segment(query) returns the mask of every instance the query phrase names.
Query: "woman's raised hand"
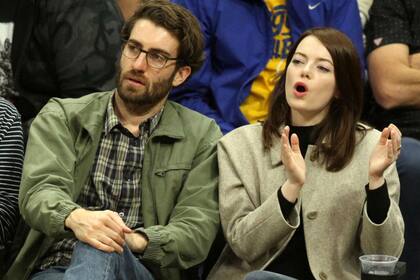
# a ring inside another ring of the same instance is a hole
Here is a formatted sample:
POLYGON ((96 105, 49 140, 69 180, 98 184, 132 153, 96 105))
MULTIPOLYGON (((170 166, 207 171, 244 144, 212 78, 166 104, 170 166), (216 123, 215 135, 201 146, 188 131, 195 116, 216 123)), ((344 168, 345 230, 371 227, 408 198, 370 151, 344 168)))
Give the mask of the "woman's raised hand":
POLYGON ((389 126, 383 129, 379 140, 372 153, 370 157, 369 164, 369 189, 375 189, 383 185, 384 181, 383 174, 386 169, 397 159, 400 153, 401 147, 401 132, 395 125, 391 124, 389 126))
POLYGON ((296 134, 292 134, 289 143, 289 137, 290 129, 287 125, 283 130, 281 136, 281 158, 286 170, 287 176, 289 183, 301 186, 305 183, 305 178, 306 168, 304 159, 300 150, 298 137, 296 134))

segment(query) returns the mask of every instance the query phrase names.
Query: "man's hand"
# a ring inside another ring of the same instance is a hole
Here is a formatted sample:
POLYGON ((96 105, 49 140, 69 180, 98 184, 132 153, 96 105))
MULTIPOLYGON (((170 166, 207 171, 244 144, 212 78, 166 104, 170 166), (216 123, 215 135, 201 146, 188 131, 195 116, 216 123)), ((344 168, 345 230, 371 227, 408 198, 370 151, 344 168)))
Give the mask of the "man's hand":
POLYGON ((92 211, 80 208, 71 212, 65 221, 65 226, 71 229, 74 233, 77 239, 84 242, 97 249, 107 252, 115 252, 122 253, 125 240, 125 234, 132 233, 131 229, 127 227, 119 215, 115 212, 107 210, 103 211, 92 211))
POLYGON ((125 241, 126 241, 129 248, 132 252, 139 253, 143 253, 146 248, 148 244, 148 242, 147 238, 143 235, 139 233, 134 232, 125 235, 125 241))

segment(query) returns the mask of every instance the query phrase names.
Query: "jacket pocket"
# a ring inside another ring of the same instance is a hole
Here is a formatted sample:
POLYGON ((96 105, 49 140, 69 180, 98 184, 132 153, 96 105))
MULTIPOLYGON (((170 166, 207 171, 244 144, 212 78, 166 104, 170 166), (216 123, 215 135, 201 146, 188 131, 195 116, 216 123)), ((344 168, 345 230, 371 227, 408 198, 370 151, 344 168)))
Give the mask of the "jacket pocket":
POLYGON ((163 167, 159 167, 155 169, 155 175, 159 176, 160 177, 164 177, 166 176, 168 172, 175 171, 187 171, 191 169, 191 164, 189 163, 174 163, 163 167))
POLYGON ((159 183, 166 191, 173 191, 173 195, 177 195, 184 183, 186 179, 191 168, 191 163, 174 163, 166 166, 156 168, 154 174, 158 177, 157 180, 161 183, 159 183))
POLYGON ((156 213, 156 218, 159 224, 167 224, 170 218, 173 213, 173 210, 177 203, 178 198, 182 190, 185 181, 188 175, 191 168, 191 164, 179 163, 175 164, 171 164, 162 167, 156 168, 154 172, 155 176, 154 181, 151 187, 151 192, 152 192, 155 205, 154 205, 156 213))

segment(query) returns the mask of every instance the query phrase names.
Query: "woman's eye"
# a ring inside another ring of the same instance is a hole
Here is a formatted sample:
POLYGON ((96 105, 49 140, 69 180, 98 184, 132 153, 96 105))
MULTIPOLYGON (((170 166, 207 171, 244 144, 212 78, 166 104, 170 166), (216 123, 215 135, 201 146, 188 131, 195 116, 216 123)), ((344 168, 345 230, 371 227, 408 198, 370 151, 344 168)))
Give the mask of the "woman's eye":
POLYGON ((332 71, 328 68, 323 66, 318 66, 318 69, 322 71, 323 72, 329 72, 332 71))
POLYGON ((299 64, 304 63, 300 60, 295 58, 294 59, 293 58, 291 62, 294 64, 299 64))

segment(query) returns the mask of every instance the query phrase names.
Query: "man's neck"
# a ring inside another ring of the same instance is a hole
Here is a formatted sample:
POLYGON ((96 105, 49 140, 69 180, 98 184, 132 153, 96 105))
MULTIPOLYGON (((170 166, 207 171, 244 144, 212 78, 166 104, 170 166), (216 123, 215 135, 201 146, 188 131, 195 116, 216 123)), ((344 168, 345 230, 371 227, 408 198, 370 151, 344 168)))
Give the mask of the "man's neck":
POLYGON ((166 98, 162 100, 158 103, 154 105, 150 106, 138 106, 134 107, 128 106, 124 102, 117 94, 115 94, 114 105, 114 109, 115 113, 119 120, 122 125, 131 132, 134 136, 138 137, 140 134, 140 125, 158 113, 163 107, 166 101, 166 98))

